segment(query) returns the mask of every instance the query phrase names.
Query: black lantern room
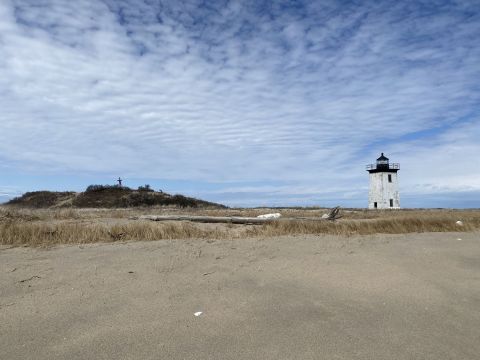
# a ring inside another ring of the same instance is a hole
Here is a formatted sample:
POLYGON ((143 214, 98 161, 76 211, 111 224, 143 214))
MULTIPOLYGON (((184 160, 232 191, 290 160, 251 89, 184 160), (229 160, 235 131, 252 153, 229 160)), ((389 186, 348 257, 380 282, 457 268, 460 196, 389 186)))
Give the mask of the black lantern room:
POLYGON ((396 163, 389 163, 389 159, 383 154, 385 153, 381 153, 381 156, 376 160, 376 164, 370 164, 366 166, 366 170, 370 173, 383 172, 394 172, 396 173, 400 168, 400 164, 396 163))

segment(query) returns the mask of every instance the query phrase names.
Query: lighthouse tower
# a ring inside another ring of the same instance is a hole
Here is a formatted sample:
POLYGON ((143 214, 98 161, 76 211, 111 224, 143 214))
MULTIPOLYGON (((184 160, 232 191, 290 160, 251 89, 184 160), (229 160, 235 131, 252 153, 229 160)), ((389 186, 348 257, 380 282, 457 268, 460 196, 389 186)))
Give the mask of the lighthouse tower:
POLYGON ((400 201, 398 187, 398 178, 397 174, 400 168, 399 163, 389 163, 389 159, 381 152, 381 156, 377 159, 376 164, 370 164, 366 166, 366 169, 369 173, 370 180, 369 195, 369 200, 368 209, 400 209, 400 201))

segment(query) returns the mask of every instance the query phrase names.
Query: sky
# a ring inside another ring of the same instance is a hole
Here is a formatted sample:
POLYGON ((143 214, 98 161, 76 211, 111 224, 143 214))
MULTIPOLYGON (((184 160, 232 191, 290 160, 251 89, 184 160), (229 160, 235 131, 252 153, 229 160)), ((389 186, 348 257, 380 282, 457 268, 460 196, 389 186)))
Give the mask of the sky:
POLYGON ((284 1, 38 0, 0 0, 0 202, 32 190, 82 190, 91 184, 114 184, 119 175, 130 188, 149 183, 154 188, 236 206, 324 206, 367 207, 369 174, 364 169, 383 152, 395 163, 400 163, 399 182, 401 207, 480 207, 480 1, 334 1, 284 1))

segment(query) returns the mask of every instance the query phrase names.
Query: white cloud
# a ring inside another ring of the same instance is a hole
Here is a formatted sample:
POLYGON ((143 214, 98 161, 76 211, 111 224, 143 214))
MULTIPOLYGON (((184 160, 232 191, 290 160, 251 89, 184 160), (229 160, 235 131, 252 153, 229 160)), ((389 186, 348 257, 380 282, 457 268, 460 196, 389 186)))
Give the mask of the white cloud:
POLYGON ((335 189, 340 194, 363 188, 368 180, 362 165, 374 159, 379 151, 391 152, 391 159, 403 162, 402 187, 409 193, 444 188, 449 190, 478 189, 478 163, 477 151, 479 100, 480 51, 476 43, 480 30, 478 9, 445 6, 427 14, 420 7, 409 13, 403 3, 352 5, 342 5, 336 2, 312 2, 303 9, 280 9, 275 2, 264 8, 257 2, 231 2, 200 7, 195 2, 91 1, 46 0, 41 2, 2 1, 0 5, 0 152, 6 161, 19 169, 56 173, 116 173, 145 178, 184 179, 216 182, 283 181, 297 186, 282 190, 284 195, 322 193, 322 189, 335 189), (405 140, 402 136, 423 130, 425 140, 405 140), (444 127, 443 136, 434 136, 427 131, 435 127, 444 127), (448 126, 460 120, 467 124, 458 130, 448 126), (423 161, 436 165, 434 170, 426 171, 423 161), (467 132, 461 146, 456 139, 467 132), (471 150, 459 157, 462 148, 471 150), (448 171, 442 162, 449 159, 448 171))

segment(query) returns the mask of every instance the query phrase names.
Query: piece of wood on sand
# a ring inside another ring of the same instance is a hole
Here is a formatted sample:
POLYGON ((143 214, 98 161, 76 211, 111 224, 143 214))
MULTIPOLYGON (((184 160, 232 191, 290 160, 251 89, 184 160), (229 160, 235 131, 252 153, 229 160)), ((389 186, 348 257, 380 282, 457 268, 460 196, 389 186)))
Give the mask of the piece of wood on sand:
POLYGON ((340 218, 339 213, 340 208, 335 206, 325 217, 319 218, 272 218, 248 217, 206 216, 178 215, 144 215, 136 217, 132 217, 129 219, 136 220, 165 221, 186 221, 206 223, 221 223, 244 224, 263 224, 276 221, 285 220, 325 220, 334 221, 340 218))
POLYGON ((186 221, 208 223, 221 223, 244 224, 262 224, 270 222, 275 221, 275 219, 268 219, 253 217, 225 217, 203 216, 177 215, 141 215, 143 216, 134 217, 130 219, 139 220, 164 221, 186 221))

